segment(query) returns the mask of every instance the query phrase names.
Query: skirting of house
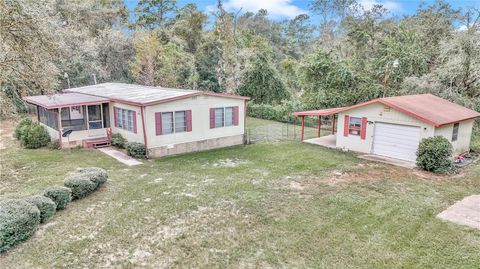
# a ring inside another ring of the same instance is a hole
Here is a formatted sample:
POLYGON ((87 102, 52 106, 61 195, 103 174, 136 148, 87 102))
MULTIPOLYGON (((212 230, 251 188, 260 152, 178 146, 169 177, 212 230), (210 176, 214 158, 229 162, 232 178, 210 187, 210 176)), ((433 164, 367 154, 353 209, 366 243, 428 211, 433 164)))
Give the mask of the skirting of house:
POLYGON ((157 158, 165 156, 173 155, 191 152, 198 151, 202 151, 231 146, 244 144, 244 134, 239 135, 209 139, 196 141, 164 146, 153 148, 149 148, 148 153, 149 158, 157 158))

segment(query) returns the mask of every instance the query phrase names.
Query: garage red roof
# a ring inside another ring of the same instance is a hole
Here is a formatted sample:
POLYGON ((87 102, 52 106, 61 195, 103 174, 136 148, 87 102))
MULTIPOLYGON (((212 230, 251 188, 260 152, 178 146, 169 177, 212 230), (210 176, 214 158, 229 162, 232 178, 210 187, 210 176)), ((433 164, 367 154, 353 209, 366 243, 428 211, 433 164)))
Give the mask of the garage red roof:
POLYGON ((422 121, 437 127, 440 126, 452 123, 480 117, 480 113, 451 102, 431 94, 421 94, 419 95, 412 95, 392 97, 374 99, 367 102, 362 103, 347 107, 332 108, 320 110, 297 112, 294 113, 295 116, 315 116, 330 115, 345 111, 373 103, 378 102, 407 114, 422 121))

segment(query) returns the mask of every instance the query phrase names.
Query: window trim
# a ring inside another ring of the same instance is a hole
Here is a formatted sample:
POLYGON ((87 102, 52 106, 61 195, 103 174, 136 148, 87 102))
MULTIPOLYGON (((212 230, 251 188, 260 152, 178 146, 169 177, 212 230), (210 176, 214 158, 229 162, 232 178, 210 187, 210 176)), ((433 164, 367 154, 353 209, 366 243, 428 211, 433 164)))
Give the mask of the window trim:
POLYGON ((348 135, 361 136, 362 130, 362 118, 360 117, 349 117, 348 128, 348 135), (352 123, 352 119, 358 119, 359 123, 359 126, 352 126, 351 121, 352 123), (354 133, 351 132, 354 131, 354 133))
POLYGON ((452 136, 451 141, 453 142, 458 140, 459 126, 460 123, 458 122, 453 124, 452 132, 452 136))
POLYGON ((130 132, 135 133, 135 125, 134 127, 135 122, 134 117, 137 115, 133 115, 137 112, 136 111, 119 107, 114 107, 115 122, 114 126, 117 128, 130 132), (132 117, 131 124, 131 131, 129 128, 129 114, 131 111, 131 119, 132 117), (126 112, 125 114, 122 112, 126 112), (125 127, 126 124, 126 128, 125 127))
POLYGON ((232 127, 236 126, 235 123, 235 111, 234 107, 236 106, 226 106, 224 107, 214 107, 214 120, 215 120, 214 124, 214 128, 219 128, 232 127), (216 115, 217 108, 218 109, 223 109, 223 121, 221 126, 217 126, 216 115), (231 109, 231 124, 227 125, 227 112, 226 114, 227 108, 231 109))
POLYGON ((163 111, 159 112, 162 118, 161 133, 163 135, 169 135, 173 134, 182 133, 188 132, 187 123, 187 113, 188 109, 186 110, 167 111, 163 111), (165 134, 165 130, 163 128, 164 121, 163 120, 163 114, 170 113, 171 113, 172 117, 172 132, 166 133, 165 134), (184 130, 180 131, 177 131, 176 128, 176 113, 180 113, 178 112, 183 112, 184 114, 184 130))

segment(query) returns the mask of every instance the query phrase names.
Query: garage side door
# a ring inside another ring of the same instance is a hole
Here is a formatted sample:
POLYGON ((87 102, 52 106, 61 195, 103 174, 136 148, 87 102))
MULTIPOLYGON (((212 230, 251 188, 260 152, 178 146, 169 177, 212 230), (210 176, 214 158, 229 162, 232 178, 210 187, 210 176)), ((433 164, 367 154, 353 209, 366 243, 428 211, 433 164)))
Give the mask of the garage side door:
POLYGON ((377 122, 375 125, 375 129, 373 145, 373 153, 379 155, 400 159, 410 161, 416 161, 416 153, 420 139, 420 127, 401 125, 382 123, 377 122))

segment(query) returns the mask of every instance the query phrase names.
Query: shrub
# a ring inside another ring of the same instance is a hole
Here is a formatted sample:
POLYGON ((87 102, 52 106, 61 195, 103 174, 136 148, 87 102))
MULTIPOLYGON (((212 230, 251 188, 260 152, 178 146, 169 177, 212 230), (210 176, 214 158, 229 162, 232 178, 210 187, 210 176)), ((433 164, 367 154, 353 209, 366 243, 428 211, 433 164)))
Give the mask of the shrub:
POLYGON ((33 149, 43 147, 41 146, 46 146, 50 141, 50 136, 46 129, 44 127, 37 123, 32 123, 31 125, 27 125, 23 127, 22 126, 21 137, 21 142, 24 147, 33 149))
POLYGON ((14 131, 14 137, 20 140, 23 135, 24 129, 26 127, 28 127, 33 124, 32 120, 29 118, 24 118, 18 123, 14 131))
POLYGON ((44 192, 44 196, 48 198, 49 198, 55 202, 57 210, 61 210, 67 207, 67 205, 71 202, 72 198, 72 190, 69 188, 61 186, 54 186, 47 188, 44 192))
POLYGON ((111 140, 111 144, 114 146, 121 148, 125 148, 125 143, 126 145, 127 141, 121 134, 117 133, 113 134, 112 135, 111 140))
POLYGON ((98 184, 98 186, 100 186, 107 181, 108 177, 107 173, 104 169, 96 167, 87 167, 83 168, 78 168, 77 171, 80 174, 84 174, 82 175, 88 176, 91 181, 98 184))
POLYGON ((146 156, 146 152, 145 145, 141 144, 143 143, 134 142, 130 142, 126 144, 127 154, 130 156, 137 158, 145 158, 146 156))
POLYGON ((39 209, 40 213, 40 222, 43 223, 45 222, 56 213, 56 204, 51 199, 41 195, 36 195, 26 198, 25 201, 35 206, 39 209))
POLYGON ((30 237, 36 230, 40 222, 40 212, 37 207, 23 200, 9 199, 0 201, 0 252, 6 251, 12 246, 30 237))
POLYGON ((452 154, 452 145, 446 138, 439 136, 434 137, 426 138, 421 140, 419 147, 417 151, 417 166, 422 169, 436 173, 445 173, 453 169, 453 164, 451 160, 452 154))
POLYGON ((98 185, 96 182, 91 181, 89 176, 88 175, 78 174, 72 174, 74 175, 67 176, 64 181, 64 185, 72 190, 72 197, 75 201, 75 199, 80 199, 87 196, 88 195, 96 189, 98 185))

